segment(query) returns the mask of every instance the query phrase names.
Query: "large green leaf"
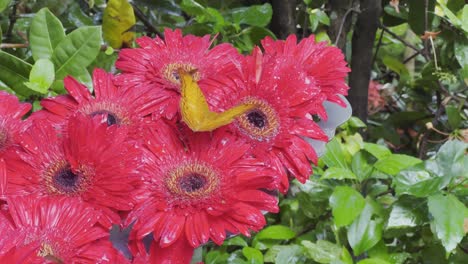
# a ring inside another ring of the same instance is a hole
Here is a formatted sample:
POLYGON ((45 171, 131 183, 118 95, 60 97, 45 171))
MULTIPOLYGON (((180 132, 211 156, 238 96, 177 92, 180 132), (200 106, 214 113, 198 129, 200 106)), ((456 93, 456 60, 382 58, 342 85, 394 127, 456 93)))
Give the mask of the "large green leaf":
POLYGON ((35 15, 31 23, 30 29, 29 36, 30 45, 32 53, 34 59, 37 60, 41 58, 49 59, 51 58, 55 48, 65 37, 65 33, 62 24, 59 19, 52 14, 47 8, 43 8, 35 15))
POLYGON ((264 262, 281 263, 296 264, 304 263, 304 248, 299 245, 276 245, 268 250, 264 256, 264 262))
POLYGON ((420 199, 404 195, 406 196, 401 196, 399 200, 392 205, 389 217, 386 225, 386 229, 394 229, 409 228, 418 226, 422 224, 424 217, 423 213, 421 209, 425 203, 425 199, 420 199))
POLYGON ((315 243, 306 240, 301 242, 305 249, 305 252, 308 257, 319 263, 331 263, 335 261, 339 260, 342 253, 342 249, 340 246, 325 240, 319 240, 315 243))
POLYGON ((340 186, 335 188, 335 189, 329 200, 330 200, 330 205, 332 208, 332 212, 334 219, 335 224, 339 227, 344 226, 351 224, 356 217, 361 213, 364 208, 366 202, 362 195, 354 189, 350 187, 346 186, 340 186))
POLYGON ((372 143, 366 143, 368 142, 364 143, 364 149, 368 152, 374 156, 378 159, 382 159, 387 157, 391 155, 392 154, 390 150, 387 147, 380 145, 372 143))
POLYGON ((232 10, 232 14, 234 23, 239 24, 245 24, 253 26, 263 27, 267 26, 271 19, 273 11, 271 5, 268 3, 261 5, 253 5, 253 6, 237 8, 232 10))
POLYGON ((373 168, 368 162, 366 156, 370 155, 362 151, 360 151, 353 156, 351 166, 354 173, 359 181, 362 181, 370 176, 373 170, 373 168))
POLYGON ((368 250, 378 243, 382 237, 383 223, 382 219, 378 217, 373 217, 373 215, 379 215, 379 213, 374 202, 368 199, 366 205, 361 213, 358 218, 356 218, 349 228, 347 234, 348 240, 356 256, 361 254, 367 250, 368 250))
POLYGON ((35 93, 27 87, 24 83, 29 81, 29 74, 32 68, 32 65, 6 52, 0 51, 0 80, 12 89, 16 93, 22 96, 29 96, 35 93))
POLYGON ((56 78, 61 79, 68 75, 79 75, 83 72, 82 69, 87 67, 96 57, 99 53, 102 40, 101 35, 101 27, 82 27, 77 29, 68 35, 58 44, 53 53, 52 60, 56 67, 56 78))
POLYGON ((249 264, 263 264, 263 254, 257 249, 250 247, 244 247, 242 250, 243 255, 247 258, 249 264))
POLYGON ((346 169, 349 169, 349 166, 343 153, 342 147, 337 138, 335 138, 328 143, 327 142, 326 148, 326 152, 321 158, 324 163, 329 167, 338 167, 346 169))
POLYGON ((439 171, 442 175, 438 176, 443 176, 451 179, 454 177, 461 176, 468 177, 468 156, 465 155, 468 145, 467 143, 457 140, 450 140, 445 143, 439 150, 437 154, 435 159, 440 170, 439 171))
POLYGON ((422 162, 420 159, 415 158, 411 156, 400 154, 393 154, 381 160, 377 161, 374 165, 374 167, 383 172, 391 175, 395 175, 402 170, 422 162))
POLYGON ((346 179, 357 179, 356 175, 351 170, 337 167, 332 167, 328 169, 327 169, 323 175, 322 175, 321 179, 339 179, 337 180, 346 179))
POLYGON ((291 239, 295 237, 296 233, 288 227, 287 226, 277 225, 273 225, 264 229, 257 234, 255 238, 260 240, 263 239, 284 240, 291 239))
POLYGON ((419 166, 418 166, 401 171, 398 175, 396 175, 394 182, 395 187, 397 195, 405 194, 409 194, 418 197, 426 197, 439 191, 442 186, 443 177, 438 177, 423 169, 419 166))
POLYGON ((454 250, 465 234, 464 227, 464 219, 468 217, 467 209, 464 204, 459 201, 455 196, 449 194, 445 196, 441 194, 428 197, 428 205, 429 211, 433 218, 431 222, 431 227, 435 234, 441 241, 447 252, 450 252, 454 250))

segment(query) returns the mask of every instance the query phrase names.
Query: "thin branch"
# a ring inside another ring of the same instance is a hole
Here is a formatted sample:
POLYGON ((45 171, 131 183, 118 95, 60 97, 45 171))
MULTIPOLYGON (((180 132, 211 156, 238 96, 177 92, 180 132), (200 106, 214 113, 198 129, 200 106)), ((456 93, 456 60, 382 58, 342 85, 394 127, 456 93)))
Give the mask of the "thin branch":
POLYGON ((142 11, 137 7, 135 3, 131 3, 132 6, 134 10, 134 12, 136 16, 145 26, 148 30, 160 37, 163 37, 162 33, 159 32, 157 28, 153 25, 152 24, 142 11))
MULTIPOLYGON (((419 150, 419 155, 418 155, 420 159, 424 159, 426 155, 427 145, 429 137, 432 132, 432 129, 427 129, 424 133, 421 139, 421 142, 419 150)), ((445 106, 452 98, 448 95, 441 103, 438 107, 434 117, 432 120, 432 125, 435 126, 439 123, 440 116, 444 113, 445 107, 445 106)))
POLYGON ((345 23, 348 15, 352 12, 360 13, 360 10, 352 8, 349 8, 345 13, 341 22, 338 33, 335 40, 334 45, 337 46, 339 40, 345 23))
POLYGON ((5 35, 6 39, 10 39, 12 35, 15 23, 16 23, 17 17, 16 15, 17 11, 17 6, 19 3, 19 1, 15 1, 13 5, 12 10, 9 16, 9 26, 5 35))
POLYGON ((382 29, 381 32, 378 42, 375 52, 373 56, 372 64, 370 65, 374 65, 376 58, 378 54, 378 52, 382 43, 384 31, 382 29))
POLYGON ((407 42, 407 41, 396 34, 394 33, 385 26, 386 25, 381 24, 380 26, 382 30, 383 30, 393 37, 397 39, 405 45, 418 52, 420 52, 420 49, 410 43, 407 42))
POLYGON ((30 45, 27 43, 1 43, 0 45, 0 49, 15 48, 26 48, 30 45))
POLYGON ((414 58, 418 55, 422 53, 419 51, 417 52, 416 52, 407 58, 403 61, 403 64, 405 64, 414 58))

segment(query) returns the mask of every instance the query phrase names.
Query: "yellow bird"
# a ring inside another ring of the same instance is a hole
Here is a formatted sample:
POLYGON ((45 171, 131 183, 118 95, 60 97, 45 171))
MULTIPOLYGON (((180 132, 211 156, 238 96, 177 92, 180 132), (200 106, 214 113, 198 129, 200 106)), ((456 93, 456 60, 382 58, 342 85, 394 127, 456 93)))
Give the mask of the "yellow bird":
POLYGON ((180 69, 178 72, 181 82, 181 96, 180 105, 182 120, 194 131, 212 131, 222 126, 229 124, 237 117, 254 108, 255 104, 241 104, 220 113, 210 111, 208 104, 204 95, 197 83, 193 78, 191 73, 180 69))

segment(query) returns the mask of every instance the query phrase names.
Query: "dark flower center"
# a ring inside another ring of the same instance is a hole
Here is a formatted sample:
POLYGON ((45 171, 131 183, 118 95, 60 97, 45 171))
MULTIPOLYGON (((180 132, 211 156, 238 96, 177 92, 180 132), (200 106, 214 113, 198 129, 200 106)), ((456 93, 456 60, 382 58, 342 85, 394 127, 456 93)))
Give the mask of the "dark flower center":
POLYGON ((248 121, 253 125, 258 128, 262 128, 265 127, 267 121, 266 117, 267 116, 260 111, 256 110, 255 110, 248 113, 247 116, 248 121))
POLYGON ((54 177, 53 180, 56 186, 60 188, 65 191, 74 191, 77 189, 79 181, 79 175, 75 174, 71 169, 71 168, 67 167, 58 171, 54 177))
POLYGON ((165 180, 166 187, 172 194, 174 198, 180 201, 184 200, 203 199, 215 193, 219 186, 220 182, 218 173, 209 165, 205 163, 197 161, 193 161, 191 162, 183 163, 169 171, 165 180))
POLYGON ((180 179, 179 185, 181 189, 187 192, 193 192, 198 190, 202 188, 206 185, 207 181, 207 179, 202 175, 196 173, 192 173, 180 179))
POLYGON ((279 125, 280 120, 278 115, 274 108, 267 102, 261 99, 250 97, 248 97, 243 100, 243 103, 252 104, 256 107, 237 118, 237 123, 240 130, 245 134, 251 138, 258 141, 264 141, 269 140, 275 137, 279 131, 280 123, 279 125))
POLYGON ((108 126, 115 125, 113 124, 118 124, 118 119, 115 114, 112 113, 104 110, 99 110, 101 111, 96 111, 92 113, 91 114, 92 118, 93 117, 97 115, 106 115, 106 121, 108 126))

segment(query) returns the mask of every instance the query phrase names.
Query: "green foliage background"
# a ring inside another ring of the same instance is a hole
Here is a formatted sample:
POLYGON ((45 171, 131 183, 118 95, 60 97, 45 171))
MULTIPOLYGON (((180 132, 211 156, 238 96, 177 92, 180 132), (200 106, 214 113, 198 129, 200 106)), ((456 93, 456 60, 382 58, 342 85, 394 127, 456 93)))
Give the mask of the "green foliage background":
MULTIPOLYGON (((468 241, 466 234, 468 227, 468 159, 466 155, 468 131, 466 100, 468 77, 468 7, 463 0, 400 0, 398 12, 388 1, 383 1, 382 25, 375 40, 372 80, 380 85, 378 109, 373 109, 365 123, 354 117, 341 127, 335 139, 331 141, 309 181, 303 185, 294 181, 288 194, 280 197, 281 213, 267 215, 268 227, 249 238, 239 236, 230 238, 221 246, 207 244, 195 252, 194 261, 209 263, 351 263, 370 264, 393 263, 468 263, 468 241), (426 41, 420 37, 426 31, 441 33, 426 41)), ((71 74, 92 89, 90 73, 95 66, 115 72, 114 64, 121 45, 114 37, 111 48, 106 41, 115 32, 104 25, 106 2, 102 0, 59 1, 49 0, 0 0, 0 89, 14 93, 21 99, 32 103, 37 111, 41 98, 64 93, 63 78, 71 74)), ((266 36, 276 37, 269 27, 273 11, 270 1, 139 0, 132 2, 132 8, 139 14, 136 25, 120 25, 121 32, 135 32, 135 36, 160 34, 165 27, 182 28, 184 32, 197 35, 218 34, 215 42, 229 42, 246 54, 266 36)), ((297 1, 296 15, 299 36, 315 34, 318 40, 332 42, 327 34, 333 14, 326 0, 297 1)), ((345 51, 347 58, 351 60, 350 30, 345 51)), ((133 21, 127 7, 126 13, 111 13, 133 21)), ((122 45, 136 45, 122 40, 122 45)))

